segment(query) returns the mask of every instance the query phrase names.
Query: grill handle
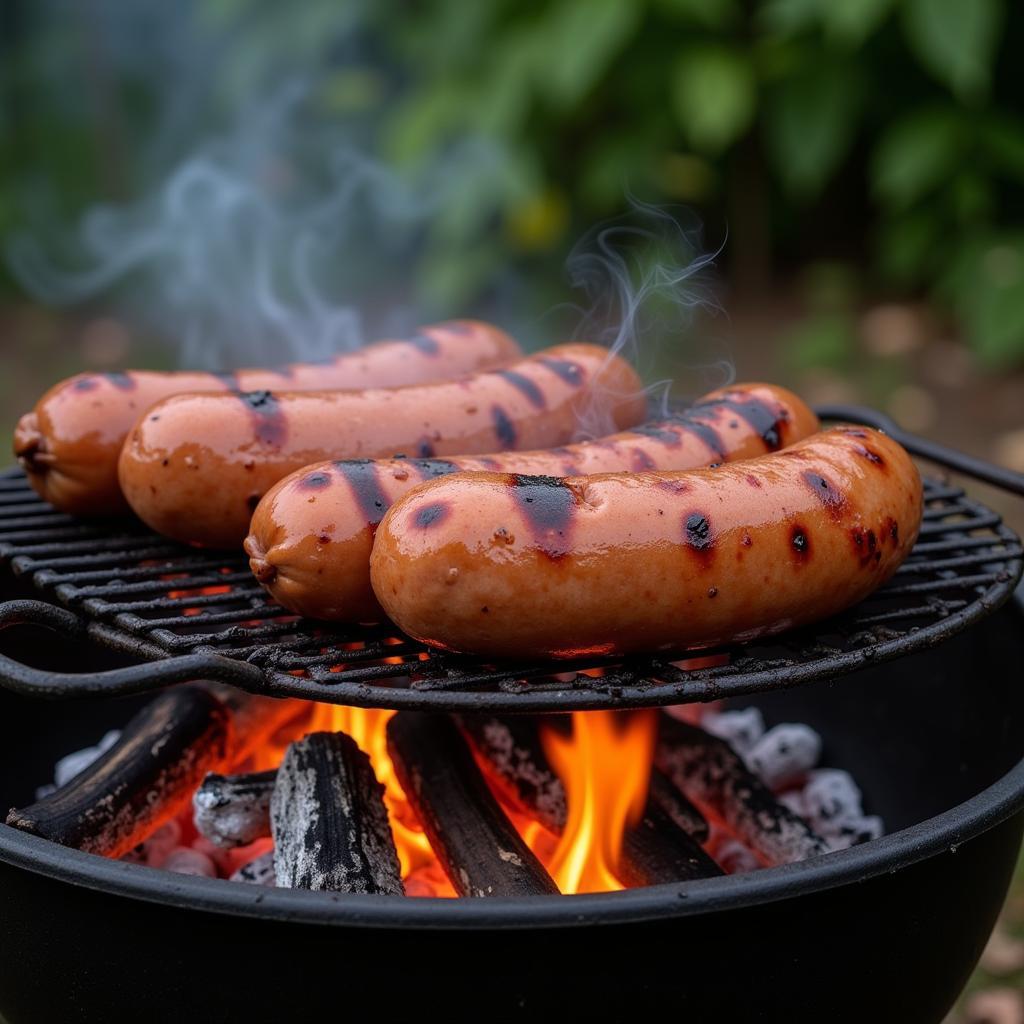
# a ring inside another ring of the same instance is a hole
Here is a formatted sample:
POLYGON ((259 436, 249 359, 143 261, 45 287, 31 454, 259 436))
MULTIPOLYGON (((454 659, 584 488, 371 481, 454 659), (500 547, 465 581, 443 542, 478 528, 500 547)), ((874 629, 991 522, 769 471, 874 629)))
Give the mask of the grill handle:
POLYGON ((933 462, 953 471, 964 474, 1020 496, 1024 496, 1024 475, 982 459, 972 456, 903 430, 889 416, 872 408, 856 405, 828 404, 815 407, 815 411, 821 419, 859 423, 881 430, 899 443, 910 453, 933 462))
MULTIPOLYGON (((23 696, 54 699, 100 696, 118 696, 149 692, 168 685, 201 679, 227 683, 248 691, 267 693, 269 689, 262 670, 251 664, 226 658, 211 652, 202 652, 98 672, 70 673, 34 668, 0 653, 0 686, 23 696)), ((88 629, 74 612, 36 600, 13 600, 0 603, 0 630, 17 625, 34 625, 44 627, 71 639, 87 639, 88 629)))

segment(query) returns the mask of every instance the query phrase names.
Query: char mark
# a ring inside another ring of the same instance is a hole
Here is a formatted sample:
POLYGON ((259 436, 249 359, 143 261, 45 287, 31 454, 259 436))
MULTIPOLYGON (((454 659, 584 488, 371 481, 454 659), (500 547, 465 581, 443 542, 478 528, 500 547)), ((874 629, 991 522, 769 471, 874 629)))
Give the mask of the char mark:
POLYGON ((791 528, 790 535, 790 543, 792 551, 802 560, 809 558, 811 551, 811 545, 809 535, 806 529, 801 524, 796 524, 791 528))
POLYGON ((443 521, 450 513, 450 506, 445 502, 434 502, 418 509, 414 516, 414 523, 417 528, 426 529, 443 521))
POLYGON ((781 427, 786 419, 784 410, 773 409, 765 402, 757 397, 740 392, 733 398, 724 397, 694 409, 711 409, 718 408, 727 409, 735 413, 745 420, 763 440, 768 450, 775 451, 781 447, 781 427))
POLYGON ((373 460, 369 459, 340 460, 333 464, 347 481, 360 510, 371 529, 375 529, 388 508, 389 502, 381 487, 378 475, 378 464, 373 460))
POLYGON ((120 390, 125 391, 131 391, 135 389, 137 385, 135 380, 129 373, 121 372, 108 372, 103 374, 107 380, 120 390))
POLYGON ((857 444, 852 447, 856 454, 882 469, 885 467, 885 461, 878 453, 864 445, 857 444))
POLYGON ((414 347, 423 354, 429 356, 437 356, 440 352, 440 345, 437 340, 430 336, 425 334, 418 334, 408 339, 408 344, 414 347))
POLYGON ((435 454, 435 450, 431 439, 425 435, 416 442, 416 457, 419 459, 431 459, 435 454))
POLYGON ((636 447, 631 450, 631 469, 635 472, 649 471, 657 468, 656 464, 643 447, 636 447))
POLYGON ((414 466, 424 480, 429 480, 441 477, 459 471, 459 467, 450 461, 442 459, 415 458, 407 460, 409 465, 414 466))
POLYGON ((843 514, 845 507, 845 500, 841 492, 823 476, 810 470, 806 470, 801 473, 802 479, 833 519, 838 520, 843 514))
POLYGON ((498 374, 524 395, 535 408, 542 409, 546 408, 546 400, 542 391, 535 382, 528 377, 514 370, 497 370, 498 374))
POLYGON ((509 479, 515 499, 531 529, 534 541, 543 554, 554 560, 562 558, 569 550, 569 533, 575 511, 575 494, 561 479, 547 476, 531 476, 515 474, 509 479))
POLYGON ((681 428, 695 435, 712 453, 716 461, 724 461, 727 456, 720 435, 714 427, 693 417, 687 416, 678 422, 681 428))
POLYGON ((690 549, 705 557, 712 553, 716 541, 709 519, 704 513, 695 511, 688 514, 684 521, 684 528, 685 542, 690 549))
POLYGON ((317 471, 306 474, 299 481, 299 489, 306 491, 315 491, 322 490, 329 486, 332 478, 330 474, 322 471, 317 471))
POLYGON ((239 396, 251 413, 257 440, 262 444, 273 447, 279 447, 283 444, 287 434, 285 416, 278 400, 269 390, 240 392, 239 396))
POLYGON ((575 362, 549 357, 543 357, 538 361, 571 386, 578 387, 584 383, 585 375, 582 367, 575 362))
POLYGON ((632 428, 630 433, 636 434, 653 439, 673 448, 680 446, 681 442, 678 423, 667 421, 655 421, 632 428))
POLYGON ((504 409, 498 405, 493 405, 491 411, 494 428, 500 445, 502 449, 511 449, 516 445, 517 433, 514 424, 504 409))
POLYGON ((75 381, 73 387, 75 391, 84 392, 95 390, 99 385, 98 381, 95 376, 86 376, 75 381))
POLYGON ((214 372, 210 375, 222 382, 229 391, 238 392, 242 390, 236 374, 232 372, 214 372))

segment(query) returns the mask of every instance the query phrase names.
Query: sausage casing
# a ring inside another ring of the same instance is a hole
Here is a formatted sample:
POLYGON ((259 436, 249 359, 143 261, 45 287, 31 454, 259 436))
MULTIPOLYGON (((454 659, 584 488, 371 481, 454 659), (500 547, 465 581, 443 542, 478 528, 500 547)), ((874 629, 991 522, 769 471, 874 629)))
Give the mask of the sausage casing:
POLYGON ((918 472, 903 448, 881 433, 860 427, 837 427, 777 453, 716 468, 673 473, 614 474, 565 479, 497 474, 459 474, 417 487, 391 508, 378 528, 371 558, 371 578, 377 598, 391 619, 409 635, 442 648, 496 657, 568 656, 682 649, 755 638, 826 617, 858 602, 892 575, 911 549, 921 525, 922 489, 918 472))
POLYGON ((35 490, 58 509, 77 515, 114 515, 129 511, 117 480, 117 460, 126 437, 138 418, 157 401, 181 393, 272 390, 351 389, 399 386, 441 380, 505 364, 521 356, 517 343, 501 329, 477 321, 454 321, 425 327, 411 339, 381 341, 322 363, 294 364, 275 370, 246 369, 228 373, 136 371, 80 374, 54 385, 17 424, 13 450, 35 490))
POLYGON ((370 585, 369 562, 374 532, 388 507, 423 481, 461 471, 490 471, 557 476, 636 470, 680 470, 752 457, 790 445, 819 429, 816 415, 788 390, 767 384, 741 384, 711 392, 682 414, 598 440, 540 451, 510 452, 480 457, 453 456, 449 459, 401 459, 321 462, 295 472, 272 487, 256 508, 245 544, 254 574, 277 601, 293 612, 311 617, 348 621, 376 621, 383 615, 370 585))
POLYGON ((628 363, 598 345, 568 344, 548 349, 504 369, 485 372, 451 382, 353 392, 205 394, 172 397, 151 408, 132 430, 120 457, 119 480, 131 508, 152 528, 168 537, 205 546, 232 547, 244 541, 257 502, 278 480, 305 465, 330 458, 375 458, 400 454, 423 457, 545 447, 571 440, 582 412, 601 413, 616 429, 637 424, 646 410, 639 379, 628 363))

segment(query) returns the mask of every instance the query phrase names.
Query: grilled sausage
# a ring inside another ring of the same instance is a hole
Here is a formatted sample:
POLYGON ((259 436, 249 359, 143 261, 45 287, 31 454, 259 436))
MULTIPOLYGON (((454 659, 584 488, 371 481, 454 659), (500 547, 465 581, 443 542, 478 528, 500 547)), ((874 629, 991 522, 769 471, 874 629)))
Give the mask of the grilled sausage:
POLYGON ((305 465, 329 458, 384 457, 398 453, 421 457, 548 446, 572 439, 582 405, 602 411, 617 428, 639 423, 645 413, 639 378, 628 364, 597 345, 569 344, 550 349, 508 367, 451 382, 356 392, 205 394, 172 397, 153 407, 136 425, 122 451, 119 468, 120 484, 132 508, 154 530, 176 539, 205 546, 232 547, 244 541, 258 499, 281 478, 305 465))
POLYGON ((306 467, 277 483, 258 504, 245 545, 254 574, 278 602, 295 613, 317 618, 357 621, 377 621, 383 615, 370 586, 369 561, 375 528, 389 506, 421 482, 459 471, 494 471, 551 476, 634 470, 678 470, 757 456, 795 442, 819 429, 816 416, 801 400, 787 390, 766 384, 746 384, 712 392, 680 416, 653 422, 604 439, 547 450, 444 459, 404 459, 325 462, 306 467))
POLYGON ((496 327, 476 321, 456 321, 425 327, 412 339, 379 342, 322 363, 294 364, 275 370, 246 369, 230 373, 128 371, 123 373, 91 373, 78 375, 53 386, 17 424, 13 450, 35 490, 58 509, 77 515, 113 515, 129 511, 117 482, 117 462, 124 440, 139 417, 157 401, 180 393, 271 390, 352 389, 372 387, 392 387, 441 380, 504 364, 521 356, 516 341, 496 327))
POLYGON ((680 649, 755 638, 826 617, 858 602, 893 574, 914 544, 922 514, 922 486, 916 469, 901 446, 878 432, 857 427, 840 427, 820 433, 781 452, 716 468, 670 473, 613 474, 567 479, 496 474, 458 474, 419 486, 392 507, 378 528, 371 559, 372 586, 384 610, 405 633, 441 648, 499 657, 567 656, 680 649))

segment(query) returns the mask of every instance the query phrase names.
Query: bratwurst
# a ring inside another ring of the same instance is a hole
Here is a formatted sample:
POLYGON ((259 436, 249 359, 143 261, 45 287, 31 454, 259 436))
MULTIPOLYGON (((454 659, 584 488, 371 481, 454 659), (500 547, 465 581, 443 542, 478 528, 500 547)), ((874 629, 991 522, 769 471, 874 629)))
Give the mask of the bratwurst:
POLYGON ((347 621, 378 621, 383 615, 370 584, 369 562, 374 532, 388 507, 420 483, 458 471, 492 471, 550 476, 576 475, 632 470, 679 470, 758 456, 800 440, 818 429, 817 417, 795 394, 769 384, 744 384, 711 392, 679 416, 652 422, 603 439, 546 450, 451 458, 327 461, 306 467, 276 483, 257 506, 245 545, 254 574, 276 600, 290 610, 308 617, 347 621))
POLYGON ((117 460, 126 437, 138 418, 156 402, 181 393, 272 390, 349 389, 399 386, 441 380, 508 363, 522 356, 515 341, 498 328, 477 321, 455 321, 424 327, 411 339, 381 341, 322 363, 292 364, 275 370, 245 369, 229 373, 136 371, 80 374, 54 385, 17 424, 13 450, 36 492, 60 510, 82 516, 121 514, 129 510, 117 481, 117 460))
POLYGON ((915 466, 900 445, 877 431, 849 426, 827 430, 778 453, 705 470, 560 478, 497 474, 457 474, 416 488, 393 506, 378 527, 371 559, 372 586, 385 612, 406 634, 441 648, 493 657, 569 656, 673 650, 755 638, 829 616, 861 600, 893 574, 915 543, 922 515, 922 485, 915 466))
POLYGON ((327 459, 375 458, 403 454, 419 457, 545 447, 570 441, 584 409, 619 429, 639 423, 646 409, 640 380, 629 364, 598 345, 570 344, 553 347, 505 368, 449 382, 353 392, 206 394, 171 397, 153 407, 133 429, 119 459, 119 481, 130 506, 153 530, 175 539, 204 546, 233 547, 242 543, 258 500, 280 479, 301 467, 327 459))

